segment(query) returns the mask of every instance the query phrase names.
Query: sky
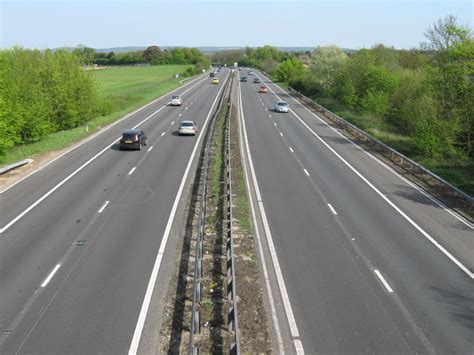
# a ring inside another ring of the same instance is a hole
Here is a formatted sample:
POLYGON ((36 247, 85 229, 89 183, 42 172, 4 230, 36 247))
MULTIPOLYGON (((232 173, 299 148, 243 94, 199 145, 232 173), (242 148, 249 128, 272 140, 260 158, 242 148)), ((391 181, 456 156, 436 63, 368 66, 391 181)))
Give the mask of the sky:
POLYGON ((473 28, 474 16, 474 0, 380 0, 376 1, 362 0, 255 0, 224 0, 220 1, 178 0, 114 0, 0 0, 0 47, 5 48, 17 45, 27 48, 40 48, 74 47, 80 44, 95 48, 103 48, 156 45, 161 46, 187 46, 191 47, 206 46, 261 46, 267 44, 277 46, 299 46, 310 47, 332 45, 353 49, 368 48, 379 43, 397 48, 416 48, 424 39, 423 33, 438 20, 448 15, 456 16, 459 24, 473 28))

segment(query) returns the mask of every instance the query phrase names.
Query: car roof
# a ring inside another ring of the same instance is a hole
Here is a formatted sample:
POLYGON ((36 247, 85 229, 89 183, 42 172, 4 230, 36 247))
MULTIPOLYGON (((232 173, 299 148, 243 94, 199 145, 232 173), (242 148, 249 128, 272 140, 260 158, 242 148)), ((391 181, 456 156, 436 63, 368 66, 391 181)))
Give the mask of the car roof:
POLYGON ((278 100, 277 105, 283 105, 281 104, 288 105, 287 102, 283 101, 279 101, 278 100))
POLYGON ((181 124, 186 123, 190 123, 195 124, 194 121, 190 120, 185 120, 181 121, 181 124))
POLYGON ((124 134, 136 134, 141 132, 141 130, 137 129, 129 129, 131 130, 127 130, 122 133, 124 134))

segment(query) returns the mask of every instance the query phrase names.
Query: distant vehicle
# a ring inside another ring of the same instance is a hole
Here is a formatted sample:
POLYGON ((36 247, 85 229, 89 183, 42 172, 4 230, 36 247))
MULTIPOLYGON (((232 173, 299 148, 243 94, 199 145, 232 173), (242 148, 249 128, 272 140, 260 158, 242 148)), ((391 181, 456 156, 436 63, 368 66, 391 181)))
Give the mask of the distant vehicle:
POLYGON ((247 77, 246 76, 242 76, 241 78, 241 82, 247 82, 247 77))
POLYGON ((120 140, 120 150, 127 149, 132 149, 141 150, 141 147, 146 145, 147 143, 147 138, 145 134, 142 130, 134 129, 130 130, 128 130, 124 132, 123 132, 122 136, 120 140))
POLYGON ((238 67, 238 63, 237 62, 233 62, 235 63, 233 64, 234 68, 238 67))
POLYGON ((209 76, 212 78, 213 77, 215 77, 215 73, 214 72, 210 72, 209 76))
POLYGON ((261 86, 259 90, 260 93, 268 93, 268 88, 265 86, 261 86))
POLYGON ((172 95, 171 101, 171 105, 174 106, 181 106, 182 104, 182 98, 178 95, 174 95, 173 97, 172 95))
POLYGON ((275 106, 275 111, 277 112, 288 113, 289 111, 289 107, 287 103, 283 101, 278 101, 275 106))
POLYGON ((215 77, 212 81, 212 84, 219 84, 220 80, 219 82, 219 78, 215 77))
POLYGON ((254 72, 253 71, 249 71, 249 75, 254 75, 254 72))
POLYGON ((255 77, 253 81, 253 83, 260 83, 260 79, 256 77, 255 77))
POLYGON ((194 121, 189 120, 185 120, 181 122, 179 126, 178 133, 180 135, 196 135, 198 131, 197 128, 197 126, 194 121))

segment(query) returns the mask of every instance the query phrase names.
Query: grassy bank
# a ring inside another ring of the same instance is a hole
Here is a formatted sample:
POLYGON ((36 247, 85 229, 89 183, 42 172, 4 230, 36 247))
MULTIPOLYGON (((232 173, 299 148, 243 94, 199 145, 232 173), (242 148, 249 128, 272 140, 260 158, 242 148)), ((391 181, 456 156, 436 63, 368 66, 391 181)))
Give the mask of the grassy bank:
POLYGON ((82 139, 95 132, 100 128, 112 122, 152 100, 179 86, 179 82, 183 78, 175 79, 175 74, 183 72, 192 65, 170 65, 168 66, 124 67, 98 70, 91 73, 97 82, 100 96, 109 107, 110 114, 93 119, 85 126, 50 134, 40 141, 34 143, 16 147, 0 157, 0 165, 6 165, 27 158, 33 158, 53 151, 60 150, 82 139))

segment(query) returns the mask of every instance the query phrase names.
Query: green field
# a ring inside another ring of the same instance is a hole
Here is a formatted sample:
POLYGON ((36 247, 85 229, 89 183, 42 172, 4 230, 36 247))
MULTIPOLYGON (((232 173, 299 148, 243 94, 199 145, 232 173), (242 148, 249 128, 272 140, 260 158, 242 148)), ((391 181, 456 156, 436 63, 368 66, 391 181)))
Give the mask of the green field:
POLYGON ((93 133, 98 129, 112 122, 152 100, 180 86, 179 82, 183 78, 175 79, 175 74, 183 72, 192 65, 167 65, 165 66, 122 67, 98 70, 91 72, 97 82, 100 97, 109 108, 110 114, 96 118, 90 121, 87 126, 79 127, 70 130, 53 133, 45 137, 40 141, 30 144, 18 146, 0 157, 0 166, 7 165, 28 158, 34 158, 45 153, 62 149, 84 138, 93 133))

